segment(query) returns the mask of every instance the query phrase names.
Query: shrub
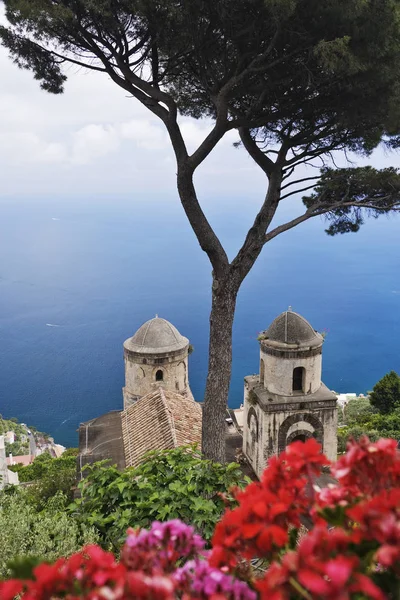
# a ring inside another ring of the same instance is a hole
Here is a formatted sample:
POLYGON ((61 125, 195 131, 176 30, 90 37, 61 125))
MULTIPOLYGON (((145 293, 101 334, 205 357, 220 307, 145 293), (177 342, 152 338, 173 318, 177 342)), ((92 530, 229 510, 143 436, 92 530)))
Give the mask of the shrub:
POLYGON ((73 498, 73 489, 75 485, 76 477, 76 458, 73 456, 61 457, 55 459, 51 457, 49 453, 44 453, 35 458, 32 464, 25 467, 19 465, 15 465, 9 468, 18 473, 20 483, 28 482, 32 482, 27 491, 27 499, 39 510, 44 508, 48 500, 52 498, 57 492, 62 492, 71 502, 73 498))
POLYGON ((221 496, 233 486, 245 484, 242 473, 238 465, 234 463, 223 465, 203 459, 201 453, 193 447, 176 448, 178 449, 151 452, 140 466, 126 469, 123 473, 101 462, 87 467, 85 479, 78 485, 82 495, 71 507, 71 513, 91 525, 95 526, 101 535, 105 547, 119 549, 128 526, 148 527, 153 520, 163 521, 179 518, 186 523, 191 524, 209 540, 215 526, 224 509, 224 500, 221 496))
POLYGON ((205 600, 304 600, 356 600, 397 598, 399 589, 400 541, 400 456, 395 440, 380 439, 376 444, 365 438, 349 444, 348 452, 330 468, 338 483, 322 490, 314 487, 315 479, 329 462, 320 452, 321 448, 314 439, 291 444, 281 455, 270 460, 260 482, 253 482, 244 490, 235 493, 238 504, 234 509, 227 510, 214 531, 211 553, 204 553, 205 543, 191 527, 177 520, 152 524, 150 530, 129 530, 119 563, 113 555, 92 545, 67 560, 61 559, 52 566, 41 565, 30 571, 31 578, 9 580, 0 585, 1 600, 12 600, 19 593, 21 600, 59 598, 130 600, 173 600, 177 598, 205 600), (264 558, 269 566, 260 578, 255 578, 250 561, 255 558, 264 558), (302 517, 311 517, 314 527, 299 540, 298 534, 302 517))
POLYGON ((94 529, 73 520, 64 510, 69 499, 60 492, 56 493, 54 497, 47 501, 44 510, 38 513, 29 501, 26 490, 14 489, 12 491, 0 493, 0 578, 9 575, 11 565, 23 557, 52 561, 62 556, 67 556, 80 549, 84 544, 96 542, 98 538, 94 529))
POLYGON ((79 454, 79 448, 67 448, 63 453, 61 458, 73 457, 77 457, 79 454))
POLYGON ((395 409, 400 407, 400 376, 394 371, 387 374, 374 386, 373 390, 370 394, 370 400, 372 405, 382 413, 385 414, 389 413, 395 409))

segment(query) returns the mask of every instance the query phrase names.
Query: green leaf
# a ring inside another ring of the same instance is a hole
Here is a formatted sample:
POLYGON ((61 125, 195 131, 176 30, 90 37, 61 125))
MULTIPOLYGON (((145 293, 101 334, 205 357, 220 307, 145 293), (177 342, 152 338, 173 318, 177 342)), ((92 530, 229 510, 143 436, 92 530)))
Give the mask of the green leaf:
POLYGON ((12 578, 21 579, 34 579, 33 570, 37 566, 43 562, 43 558, 31 555, 27 555, 23 556, 18 556, 12 559, 7 562, 7 567, 10 571, 12 578))

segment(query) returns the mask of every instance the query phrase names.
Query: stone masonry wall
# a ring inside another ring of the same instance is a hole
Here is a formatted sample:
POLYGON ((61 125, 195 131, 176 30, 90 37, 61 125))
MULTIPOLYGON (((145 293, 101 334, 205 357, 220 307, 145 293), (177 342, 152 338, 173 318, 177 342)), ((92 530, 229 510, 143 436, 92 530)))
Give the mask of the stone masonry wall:
MULTIPOLYGON (((297 367, 304 367, 305 371, 304 392, 306 394, 315 393, 319 388, 321 384, 322 364, 322 354, 318 354, 310 357, 302 358, 283 358, 267 354, 261 350, 260 353, 260 358, 264 363, 264 386, 272 393, 284 396, 288 396, 293 394, 292 385, 292 378, 293 370, 297 367)), ((261 367, 260 372, 263 372, 261 367)))
POLYGON ((324 452, 330 460, 335 460, 337 451, 337 409, 327 402, 327 408, 314 407, 311 401, 301 410, 284 410, 267 412, 263 410, 250 386, 245 382, 243 430, 243 450, 257 475, 261 476, 269 457, 278 454, 298 435, 302 435, 307 438, 313 436, 321 443, 324 452))
POLYGON ((188 353, 186 348, 183 352, 175 353, 158 357, 150 356, 134 356, 125 352, 124 360, 125 364, 125 387, 123 391, 124 395, 124 408, 132 402, 132 398, 141 397, 151 392, 156 388, 161 387, 173 392, 183 393, 187 392, 189 387, 188 376, 188 353), (156 379, 157 371, 162 371, 162 380, 156 379))

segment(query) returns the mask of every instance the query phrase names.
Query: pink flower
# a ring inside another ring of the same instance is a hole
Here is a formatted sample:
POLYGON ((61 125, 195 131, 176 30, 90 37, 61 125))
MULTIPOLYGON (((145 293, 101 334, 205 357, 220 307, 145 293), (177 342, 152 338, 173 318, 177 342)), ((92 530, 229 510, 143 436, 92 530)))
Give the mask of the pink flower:
POLYGON ((257 595, 245 582, 237 580, 230 575, 224 573, 220 570, 212 567, 205 561, 190 561, 183 567, 177 570, 173 577, 177 583, 179 590, 187 593, 190 598, 205 600, 209 598, 215 599, 218 595, 227 600, 256 600, 257 595))

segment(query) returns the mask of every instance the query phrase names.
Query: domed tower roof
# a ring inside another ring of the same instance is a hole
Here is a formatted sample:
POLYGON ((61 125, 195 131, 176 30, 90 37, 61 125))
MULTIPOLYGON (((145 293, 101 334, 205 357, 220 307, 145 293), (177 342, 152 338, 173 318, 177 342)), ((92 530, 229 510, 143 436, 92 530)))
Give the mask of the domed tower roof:
POLYGON ((311 346, 317 346, 322 344, 323 340, 322 335, 318 333, 304 317, 295 312, 289 310, 280 314, 271 324, 268 329, 264 332, 263 337, 266 343, 273 342, 280 345, 311 346))
POLYGON ((138 329, 134 335, 125 342, 124 346, 132 352, 143 354, 159 354, 182 350, 189 344, 189 340, 180 334, 178 330, 168 321, 162 318, 156 317, 146 322, 138 329))

